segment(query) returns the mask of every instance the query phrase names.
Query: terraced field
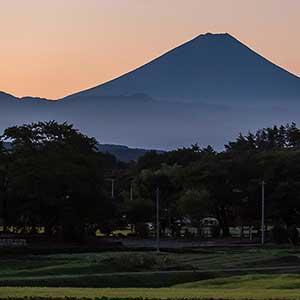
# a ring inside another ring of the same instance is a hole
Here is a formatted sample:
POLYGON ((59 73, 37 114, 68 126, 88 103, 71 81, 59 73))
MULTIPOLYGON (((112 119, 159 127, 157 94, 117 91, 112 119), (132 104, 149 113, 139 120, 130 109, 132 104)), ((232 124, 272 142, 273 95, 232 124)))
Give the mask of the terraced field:
POLYGON ((158 299, 172 298, 223 299, 300 299, 300 251, 296 249, 285 248, 269 249, 256 248, 244 249, 223 249, 194 250, 189 253, 163 253, 159 254, 147 252, 120 252, 44 255, 8 256, 0 258, 0 298, 32 296, 47 297, 60 297, 93 298, 105 296, 111 298, 134 298, 138 297, 158 299))
POLYGON ((28 278, 44 276, 72 275, 76 276, 102 274, 110 273, 131 272, 156 271, 180 271, 185 270, 206 271, 253 268, 292 267, 300 266, 300 250, 287 248, 271 249, 252 248, 248 249, 220 249, 194 250, 189 253, 163 253, 159 254, 148 252, 112 252, 96 253, 74 254, 39 255, 4 256, 0 257, 0 281, 6 278, 28 278))
POLYGON ((239 300, 241 299, 266 300, 285 299, 289 300, 294 299, 300 299, 300 289, 281 289, 263 288, 262 286, 258 288, 217 288, 181 288, 177 287, 171 288, 159 288, 155 289, 135 288, 107 289, 83 288, 10 288, 0 288, 0 298, 14 297, 15 298, 36 297, 41 300, 40 297, 62 299, 65 297, 73 297, 77 299, 93 299, 102 297, 106 297, 109 299, 130 299, 137 298, 141 300, 145 299, 225 299, 239 300))

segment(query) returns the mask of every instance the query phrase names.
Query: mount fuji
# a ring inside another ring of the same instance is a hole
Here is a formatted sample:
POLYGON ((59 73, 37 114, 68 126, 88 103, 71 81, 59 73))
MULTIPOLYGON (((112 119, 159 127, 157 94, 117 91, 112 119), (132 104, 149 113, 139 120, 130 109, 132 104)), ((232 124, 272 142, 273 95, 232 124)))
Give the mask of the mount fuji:
POLYGON ((29 97, 20 99, 0 91, 0 129, 16 124, 53 119, 59 121, 68 121, 85 133, 94 136, 101 142, 109 144, 124 144, 137 147, 168 149, 189 145, 196 142, 203 146, 210 144, 220 149, 230 139, 242 132, 268 126, 300 120, 300 78, 279 67, 255 52, 229 34, 204 34, 170 51, 133 71, 93 88, 70 95, 56 101, 29 97))

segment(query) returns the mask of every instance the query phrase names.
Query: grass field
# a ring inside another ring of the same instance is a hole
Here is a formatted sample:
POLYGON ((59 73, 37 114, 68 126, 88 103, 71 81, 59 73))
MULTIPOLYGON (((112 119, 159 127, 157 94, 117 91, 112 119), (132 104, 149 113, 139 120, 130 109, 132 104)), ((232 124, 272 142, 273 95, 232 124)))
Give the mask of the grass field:
POLYGON ((93 298, 105 296, 112 298, 134 298, 141 297, 150 299, 181 298, 214 299, 300 299, 300 275, 246 275, 224 278, 213 279, 178 285, 168 288, 146 289, 148 288, 117 288, 111 289, 107 288, 103 289, 89 288, 36 288, 4 287, 0 288, 0 298, 13 297, 60 297, 93 298))
POLYGON ((261 275, 252 275, 236 276, 223 278, 219 278, 194 282, 186 283, 173 286, 177 288, 196 289, 212 289, 216 290, 221 289, 221 290, 230 289, 230 290, 235 289, 254 290, 258 289, 263 290, 292 290, 294 289, 300 291, 300 275, 296 274, 292 274, 270 275, 263 274, 261 275))
MULTIPOLYGON (((71 254, 40 255, 4 256, 0 258, 0 286, 22 286, 79 287, 168 287, 176 284, 223 276, 221 270, 241 270, 240 272, 234 271, 235 276, 249 273, 242 270, 248 268, 284 267, 278 273, 290 273, 292 270, 285 270, 284 266, 299 266, 300 271, 300 251, 296 249, 281 248, 277 249, 268 249, 254 248, 252 249, 240 249, 196 250, 191 253, 163 253, 159 254, 146 252, 118 252, 71 254), (157 273, 149 274, 131 272, 146 272, 154 272, 165 271, 162 275, 157 273), (184 274, 176 271, 190 270, 184 274), (204 273, 197 273, 193 271, 201 271, 204 273), (166 271, 173 271, 169 275, 166 271)), ((227 275, 233 275, 229 271, 227 275)))
POLYGON ((116 289, 70 288, 18 288, 4 287, 0 289, 0 298, 15 297, 65 297, 88 298, 93 299, 93 298, 105 296, 111 298, 137 298, 141 297, 145 299, 174 299, 178 298, 185 299, 189 298, 200 299, 254 299, 252 300, 267 299, 300 299, 300 289, 264 289, 260 288, 254 289, 237 288, 233 289, 221 288, 217 289, 205 288, 177 288, 139 289, 130 288, 116 289))
POLYGON ((279 248, 275 249, 250 248, 246 249, 219 249, 195 250, 190 253, 179 253, 119 252, 72 254, 42 255, 12 256, 0 257, 0 297, 46 296, 57 297, 83 297, 92 298, 104 296, 118 298, 135 297, 158 298, 163 299, 167 298, 232 299, 300 299, 300 275, 296 274, 300 271, 300 253, 299 249, 279 248), (270 267, 282 267, 277 274, 267 274, 257 275, 255 270, 251 273, 244 270, 249 267, 262 269, 270 267), (294 270, 294 274, 284 274, 289 272, 288 266, 299 266, 299 268, 294 270), (229 270, 234 269, 238 276, 231 276, 232 272, 221 272, 225 269, 229 270))
POLYGON ((24 277, 60 275, 81 275, 118 272, 154 271, 161 270, 200 270, 221 269, 259 267, 286 266, 295 265, 300 265, 300 249, 291 249, 287 248, 273 249, 249 248, 251 249, 223 249, 215 250, 211 249, 195 251, 191 253, 163 253, 159 254, 147 252, 112 252, 96 253, 74 254, 36 255, 4 256, 0 257, 0 278, 13 277, 24 277))

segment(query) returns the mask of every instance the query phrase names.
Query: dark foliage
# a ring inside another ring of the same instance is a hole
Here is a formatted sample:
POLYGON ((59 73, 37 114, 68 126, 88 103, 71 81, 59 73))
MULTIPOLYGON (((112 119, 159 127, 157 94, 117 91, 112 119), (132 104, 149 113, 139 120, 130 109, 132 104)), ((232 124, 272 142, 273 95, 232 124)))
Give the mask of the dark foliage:
POLYGON ((40 123, 12 127, 6 129, 2 137, 2 141, 10 141, 12 145, 11 149, 2 153, 1 165, 2 183, 1 187, 3 203, 2 212, 5 226, 14 226, 18 232, 28 230, 32 233, 39 227, 44 227, 45 235, 60 237, 73 241, 82 241, 87 234, 94 232, 101 222, 105 221, 108 216, 113 217, 115 209, 106 192, 104 173, 115 166, 115 160, 111 155, 98 153, 96 149, 97 143, 95 139, 85 136, 66 123, 60 124, 53 122, 40 123))
POLYGON ((149 151, 135 163, 121 164, 111 155, 97 152, 97 141, 84 135, 67 123, 59 124, 55 122, 39 123, 12 127, 5 130, 0 143, 0 181, 1 215, 5 231, 10 225, 18 233, 34 233, 40 226, 45 229, 45 235, 83 242, 88 235, 94 236, 97 229, 108 235, 118 226, 134 224, 138 236, 145 237, 149 235, 149 228, 146 222, 153 223, 155 219, 155 201, 158 190, 160 201, 160 213, 161 235, 167 232, 173 236, 177 236, 183 224, 188 223, 199 229, 202 217, 214 217, 218 219, 223 236, 228 236, 230 226, 252 226, 259 228, 261 212, 261 183, 265 180, 266 208, 266 223, 274 226, 273 237, 278 242, 298 243, 298 235, 297 228, 300 224, 300 131, 294 123, 283 126, 262 129, 253 134, 241 135, 234 141, 228 143, 223 152, 215 152, 212 147, 201 148, 197 145, 168 152, 149 151), (11 147, 4 147, 4 142, 11 142, 11 147), (112 178, 114 185, 114 195, 111 194, 112 178))

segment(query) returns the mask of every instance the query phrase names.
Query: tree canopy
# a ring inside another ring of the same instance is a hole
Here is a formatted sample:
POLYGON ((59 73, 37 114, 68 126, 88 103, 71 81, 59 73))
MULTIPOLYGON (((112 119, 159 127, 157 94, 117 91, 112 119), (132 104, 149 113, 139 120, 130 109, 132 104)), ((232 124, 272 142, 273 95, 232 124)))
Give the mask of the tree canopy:
POLYGON ((107 233, 121 224, 139 224, 149 222, 155 223, 155 197, 158 188, 160 197, 160 218, 162 235, 168 227, 175 236, 179 225, 187 219, 196 227, 204 216, 218 218, 223 236, 230 235, 229 226, 244 225, 258 226, 260 218, 261 181, 266 181, 266 192, 267 222, 274 224, 283 224, 287 227, 300 225, 300 203, 299 199, 300 177, 300 131, 294 123, 281 126, 261 129, 254 133, 240 134, 235 140, 228 143, 223 151, 217 152, 210 146, 202 148, 196 144, 189 147, 167 152, 149 151, 136 162, 121 164, 111 155, 98 152, 98 141, 81 133, 70 124, 51 121, 11 127, 6 129, 0 139, 0 180, 1 216, 5 231, 10 226, 18 231, 33 232, 42 226, 48 236, 67 239, 80 240, 89 235, 94 236, 97 229, 107 233))

